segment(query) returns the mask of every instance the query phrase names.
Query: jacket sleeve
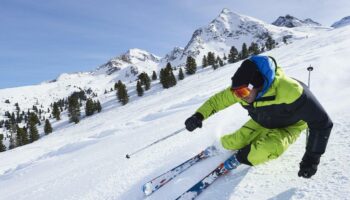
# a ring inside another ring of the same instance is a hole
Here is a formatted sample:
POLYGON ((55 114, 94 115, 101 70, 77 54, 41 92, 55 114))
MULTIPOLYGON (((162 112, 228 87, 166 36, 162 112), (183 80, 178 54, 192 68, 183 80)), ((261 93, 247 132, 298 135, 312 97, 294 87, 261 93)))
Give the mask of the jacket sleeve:
POLYGON ((236 97, 232 94, 230 87, 228 87, 228 88, 214 95, 207 100, 196 112, 201 113, 204 118, 205 119, 217 112, 230 106, 236 103, 237 101, 236 97))
POLYGON ((302 120, 306 122, 308 126, 309 130, 309 137, 307 142, 306 151, 307 153, 318 154, 320 155, 324 153, 327 145, 331 130, 333 126, 332 121, 322 106, 311 92, 308 87, 304 84, 302 84, 304 90, 303 95, 304 101, 302 105, 298 110, 302 120))

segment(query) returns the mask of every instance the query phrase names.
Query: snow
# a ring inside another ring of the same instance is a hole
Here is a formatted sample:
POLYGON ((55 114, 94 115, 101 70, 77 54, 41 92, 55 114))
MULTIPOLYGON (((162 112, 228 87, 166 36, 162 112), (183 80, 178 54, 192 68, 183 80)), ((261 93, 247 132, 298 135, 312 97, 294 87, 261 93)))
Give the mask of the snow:
MULTIPOLYGON (((112 93, 100 97, 104 110, 99 114, 85 118, 77 125, 66 123, 67 118, 58 123, 53 123, 54 132, 33 143, 0 154, 0 199, 15 200, 60 200, 64 199, 103 200, 126 200, 147 199, 152 200, 175 199, 199 180, 205 176, 229 156, 229 152, 205 160, 192 167, 147 198, 143 196, 141 185, 184 161, 218 140, 219 136, 236 131, 248 118, 246 111, 236 105, 218 113, 205 121, 202 128, 191 133, 184 131, 126 160, 125 155, 170 134, 183 127, 184 120, 192 114, 210 96, 230 85, 230 78, 241 63, 235 63, 216 70, 206 69, 179 82, 176 87, 164 90, 157 84, 141 98, 132 93, 130 103, 121 107, 112 93)), ((326 152, 322 158, 317 174, 310 179, 304 179, 297 176, 299 163, 305 150, 305 135, 303 134, 280 158, 256 167, 241 166, 215 182, 200 195, 197 199, 231 199, 350 199, 350 173, 348 165, 350 161, 350 116, 349 112, 350 82, 350 69, 348 63, 350 52, 350 26, 339 29, 326 30, 319 34, 278 48, 265 53, 275 57, 279 65, 283 67, 287 74, 307 83, 308 73, 306 69, 311 64, 314 68, 311 77, 311 89, 331 116, 334 126, 326 152)), ((61 88, 57 93, 57 97, 66 90, 73 90, 73 88, 59 87, 59 82, 18 88, 0 90, 0 98, 12 96, 11 102, 30 96, 36 97, 44 102, 45 93, 53 89, 61 88)), ((86 82, 102 91, 114 81, 113 77, 102 75, 111 78, 103 79, 105 83, 101 85, 97 76, 89 74, 79 74, 87 79, 79 84, 83 87, 86 82)), ((131 84, 129 88, 135 87, 131 84)))
POLYGON ((338 21, 332 24, 331 27, 336 28, 338 28, 346 26, 350 24, 350 16, 346 16, 348 17, 345 17, 338 21))

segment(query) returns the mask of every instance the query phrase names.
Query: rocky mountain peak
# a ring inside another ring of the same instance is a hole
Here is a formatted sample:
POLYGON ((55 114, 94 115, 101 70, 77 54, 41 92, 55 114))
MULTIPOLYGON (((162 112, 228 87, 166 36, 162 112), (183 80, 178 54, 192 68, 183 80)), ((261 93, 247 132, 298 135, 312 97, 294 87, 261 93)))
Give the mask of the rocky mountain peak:
POLYGON ((342 27, 345 26, 350 25, 350 16, 346 16, 348 17, 345 17, 338 21, 332 24, 331 27, 336 28, 342 27))
POLYGON ((131 49, 129 49, 126 53, 118 57, 126 62, 134 63, 136 62, 150 60, 155 62, 159 62, 160 58, 159 57, 152 54, 144 50, 139 49, 135 48, 131 49))
POLYGON ((275 21, 272 24, 276 26, 292 28, 294 27, 307 26, 320 26, 322 25, 318 23, 309 18, 305 19, 306 20, 301 20, 295 17, 288 14, 285 16, 281 16, 275 21))
POLYGON ((160 58, 144 50, 133 48, 134 49, 129 49, 127 52, 108 61, 108 62, 101 66, 97 69, 97 73, 105 73, 109 75, 113 73, 122 69, 128 68, 132 67, 133 71, 137 71, 137 66, 149 65, 152 66, 156 65, 160 62, 160 58))

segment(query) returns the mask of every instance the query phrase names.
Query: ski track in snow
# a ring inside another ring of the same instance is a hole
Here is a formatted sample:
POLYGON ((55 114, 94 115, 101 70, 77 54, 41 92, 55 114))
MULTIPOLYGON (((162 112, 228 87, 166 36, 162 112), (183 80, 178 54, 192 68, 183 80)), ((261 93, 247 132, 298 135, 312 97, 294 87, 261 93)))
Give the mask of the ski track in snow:
MULTIPOLYGON (((53 124, 56 131, 36 142, 0 154, 0 199, 15 200, 67 200, 137 200, 141 199, 154 200, 174 199, 180 195, 205 176, 229 156, 228 152, 218 156, 204 160, 189 169, 148 197, 144 197, 141 188, 144 183, 179 164, 210 145, 222 135, 236 131, 248 118, 246 112, 238 106, 233 106, 215 115, 204 122, 203 128, 190 133, 185 131, 127 159, 124 156, 183 127, 183 123, 208 97, 230 85, 230 78, 240 63, 235 63, 216 70, 205 70, 201 73, 187 77, 175 87, 167 90, 160 90, 158 86, 154 87, 142 98, 132 97, 132 102, 124 106, 120 106, 112 95, 105 99, 103 105, 108 107, 99 114, 84 119, 77 125, 68 124, 64 120, 53 124)), ((199 196, 198 200, 214 199, 219 200, 258 199, 350 199, 350 174, 348 165, 350 161, 350 113, 348 115, 350 90, 345 86, 349 84, 350 71, 347 58, 350 54, 350 27, 337 29, 275 49, 266 53, 275 57, 280 65, 285 68, 286 73, 307 83, 307 74, 306 67, 311 64, 316 68, 312 73, 311 89, 329 113, 334 122, 334 126, 326 152, 322 158, 317 174, 309 180, 297 177, 299 163, 305 150, 305 135, 303 134, 280 158, 256 167, 241 166, 216 181, 199 196)))

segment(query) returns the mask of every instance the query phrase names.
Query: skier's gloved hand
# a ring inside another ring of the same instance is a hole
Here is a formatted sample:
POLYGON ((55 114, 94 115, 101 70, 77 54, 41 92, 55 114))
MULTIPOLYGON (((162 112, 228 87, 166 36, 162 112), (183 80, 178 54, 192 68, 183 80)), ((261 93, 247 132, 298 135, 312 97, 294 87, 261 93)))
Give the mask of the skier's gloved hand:
POLYGON ((300 163, 300 169, 297 176, 305 178, 310 178, 316 173, 318 164, 319 164, 321 155, 319 154, 310 153, 306 152, 303 157, 301 162, 300 163))
POLYGON ((192 132, 194 130, 199 127, 200 129, 202 126, 202 122, 204 118, 201 113, 196 112, 195 114, 190 117, 185 121, 185 125, 187 130, 192 132))

